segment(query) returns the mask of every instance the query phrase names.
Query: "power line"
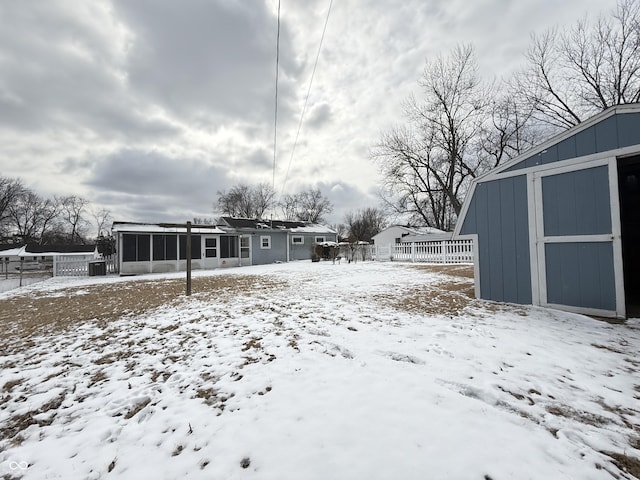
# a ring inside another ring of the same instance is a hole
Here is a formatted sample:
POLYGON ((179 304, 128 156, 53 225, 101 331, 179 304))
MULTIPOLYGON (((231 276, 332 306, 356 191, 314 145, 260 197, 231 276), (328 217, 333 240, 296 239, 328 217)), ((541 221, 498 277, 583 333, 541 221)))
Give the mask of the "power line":
POLYGON ((298 127, 291 154, 282 188, 280 197, 282 197, 288 179, 289 173, 294 155, 298 140, 309 97, 321 50, 332 6, 333 0, 330 0, 330 2, 325 21, 319 45, 313 68, 302 112, 300 118, 298 127))
POLYGON ((273 154, 273 173, 272 186, 275 191, 276 158, 277 146, 277 130, 278 108, 278 88, 279 66, 279 52, 280 30, 280 0, 278 0, 277 21, 276 57, 275 89, 274 127, 273 154))

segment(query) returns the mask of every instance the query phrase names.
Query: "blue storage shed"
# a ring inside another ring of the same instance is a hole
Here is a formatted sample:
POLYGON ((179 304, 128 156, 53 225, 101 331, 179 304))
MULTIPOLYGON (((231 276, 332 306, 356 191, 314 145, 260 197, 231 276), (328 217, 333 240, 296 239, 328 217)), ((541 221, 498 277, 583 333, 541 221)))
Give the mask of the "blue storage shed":
POLYGON ((640 315, 640 103, 612 107, 474 180, 463 206, 454 234, 457 238, 473 238, 476 250, 475 261, 476 297, 490 300, 547 306, 592 315, 623 318, 640 315))

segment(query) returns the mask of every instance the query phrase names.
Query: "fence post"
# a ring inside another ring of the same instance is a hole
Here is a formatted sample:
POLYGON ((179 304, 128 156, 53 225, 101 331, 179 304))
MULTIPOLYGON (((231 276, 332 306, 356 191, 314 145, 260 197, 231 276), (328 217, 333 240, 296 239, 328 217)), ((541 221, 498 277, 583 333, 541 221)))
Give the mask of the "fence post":
POLYGON ((442 263, 445 264, 447 263, 446 250, 446 241, 442 241, 441 243, 441 247, 442 263))
POLYGON ((411 259, 412 263, 415 263, 415 242, 412 242, 411 245, 411 259))

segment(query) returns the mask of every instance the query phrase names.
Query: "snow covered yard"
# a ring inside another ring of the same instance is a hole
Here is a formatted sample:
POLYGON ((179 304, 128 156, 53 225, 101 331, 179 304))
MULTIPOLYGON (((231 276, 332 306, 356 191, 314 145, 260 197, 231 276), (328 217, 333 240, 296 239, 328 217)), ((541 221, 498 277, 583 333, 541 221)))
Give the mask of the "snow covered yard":
POLYGON ((305 262, 194 273, 194 296, 183 297, 184 281, 181 275, 117 278, 53 279, 0 295, 0 478, 9 479, 199 479, 601 479, 638 477, 640 450, 640 320, 615 325, 572 314, 530 307, 501 305, 472 299, 471 267, 433 267, 380 263, 336 264, 305 262))

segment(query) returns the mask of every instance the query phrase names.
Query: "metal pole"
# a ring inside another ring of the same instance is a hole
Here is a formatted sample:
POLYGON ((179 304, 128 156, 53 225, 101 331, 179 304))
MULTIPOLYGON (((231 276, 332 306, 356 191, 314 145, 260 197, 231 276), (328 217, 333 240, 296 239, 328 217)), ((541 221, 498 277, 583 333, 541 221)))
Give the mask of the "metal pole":
POLYGON ((189 296, 191 295, 191 260, 191 228, 192 224, 189 220, 186 224, 187 233, 186 244, 186 295, 189 296))

